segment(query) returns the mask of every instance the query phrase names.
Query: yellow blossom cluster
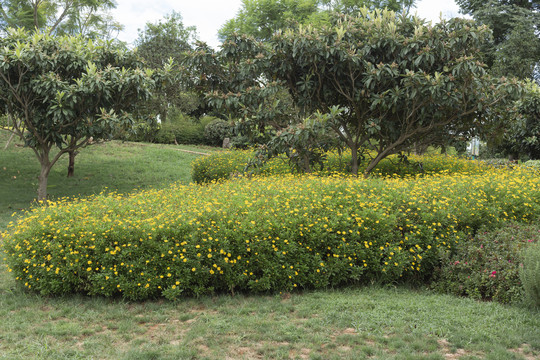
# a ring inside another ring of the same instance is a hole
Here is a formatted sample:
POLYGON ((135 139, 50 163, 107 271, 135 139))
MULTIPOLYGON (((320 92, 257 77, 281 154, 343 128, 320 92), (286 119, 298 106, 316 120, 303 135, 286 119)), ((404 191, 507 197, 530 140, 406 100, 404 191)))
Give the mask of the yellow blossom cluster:
MULTIPOLYGON (((404 177, 421 175, 446 174, 479 174, 487 170, 490 166, 482 162, 451 156, 433 154, 424 156, 410 155, 405 158, 401 158, 397 155, 392 155, 382 160, 373 171, 373 175, 387 177, 404 177)), ((254 158, 255 152, 251 150, 234 150, 226 152, 217 153, 207 157, 202 157, 195 160, 192 165, 192 179, 197 183, 207 183, 241 177, 245 173, 247 164, 254 158)), ((351 159, 350 150, 340 154, 334 151, 325 154, 322 170, 316 167, 315 172, 320 175, 343 174, 348 174, 350 170, 349 166, 351 159)), ((286 157, 269 159, 263 166, 249 168, 248 173, 260 176, 270 176, 288 174, 295 172, 286 157)), ((361 174, 368 164, 368 157, 358 165, 361 174)))
POLYGON ((164 189, 147 190, 132 194, 103 194, 81 199, 61 199, 30 211, 4 234, 3 249, 9 271, 26 287, 45 294, 83 293, 110 296, 119 294, 130 299, 143 299, 160 296, 175 298, 183 294, 198 294, 211 291, 280 291, 298 288, 315 288, 376 280, 391 281, 428 275, 439 260, 440 251, 451 248, 480 226, 510 220, 527 222, 538 219, 540 212, 540 178, 525 170, 514 171, 491 169, 478 174, 439 175, 419 178, 383 178, 363 179, 335 176, 296 176, 258 177, 202 186, 174 184, 164 189))

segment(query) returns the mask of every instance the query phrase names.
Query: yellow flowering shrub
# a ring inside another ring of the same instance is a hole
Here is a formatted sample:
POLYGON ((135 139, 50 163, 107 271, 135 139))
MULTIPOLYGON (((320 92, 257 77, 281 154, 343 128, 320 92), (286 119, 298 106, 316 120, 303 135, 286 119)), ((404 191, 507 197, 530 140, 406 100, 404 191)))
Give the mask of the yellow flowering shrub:
MULTIPOLYGON (((233 150, 226 152, 220 152, 207 157, 198 158, 192 164, 192 180, 197 183, 206 183, 225 180, 233 177, 237 177, 247 174, 255 174, 259 176, 268 176, 294 173, 293 169, 286 158, 273 158, 262 166, 257 168, 245 168, 256 153, 249 150, 233 150)), ((385 176, 400 177, 415 176, 419 174, 426 174, 431 175, 439 173, 453 174, 458 173, 480 173, 487 170, 491 167, 483 162, 470 160, 453 156, 441 155, 426 155, 422 156, 412 155, 408 156, 406 162, 401 162, 396 154, 382 160, 372 173, 377 176, 385 176)), ((351 157, 350 152, 344 152, 341 157, 337 152, 329 152, 325 156, 322 169, 316 169, 315 173, 325 175, 338 173, 345 174, 350 173, 350 163, 351 157)), ((359 164, 359 172, 363 172, 368 164, 367 159, 359 164)))
POLYGON ((81 293, 106 296, 119 295, 129 299, 143 299, 163 296, 170 299, 180 296, 216 291, 288 291, 298 288, 314 288, 375 281, 389 282, 429 277, 440 258, 440 252, 448 250, 482 225, 496 225, 505 220, 528 222, 537 219, 540 212, 540 178, 525 170, 509 171, 493 169, 476 175, 456 174, 417 178, 376 178, 367 180, 349 177, 291 176, 245 178, 205 186, 176 184, 164 189, 143 191, 128 195, 104 194, 82 199, 65 199, 31 210, 4 234, 3 249, 8 269, 26 288, 45 294, 81 293))

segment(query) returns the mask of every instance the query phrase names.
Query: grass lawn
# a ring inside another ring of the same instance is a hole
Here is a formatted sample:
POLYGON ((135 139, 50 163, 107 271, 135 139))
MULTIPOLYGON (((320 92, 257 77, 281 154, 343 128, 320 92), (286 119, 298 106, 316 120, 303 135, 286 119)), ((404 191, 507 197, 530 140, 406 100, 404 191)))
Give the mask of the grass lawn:
POLYGON ((480 303, 467 299, 438 295, 422 291, 373 287, 288 294, 271 296, 221 296, 182 300, 176 303, 161 301, 134 303, 108 299, 79 297, 45 298, 22 291, 6 273, 1 271, 0 279, 0 359, 272 359, 294 358, 305 359, 540 359, 540 314, 526 309, 505 306, 495 303, 480 303))
MULTIPOLYGON (((130 143, 123 143, 119 141, 113 141, 93 145, 81 150, 76 157, 75 176, 71 178, 66 178, 68 159, 65 155, 51 170, 48 183, 48 192, 51 199, 67 196, 89 195, 100 192, 105 188, 119 192, 130 192, 138 188, 158 187, 176 181, 187 183, 191 181, 191 161, 202 155, 180 151, 179 149, 205 153, 216 152, 216 148, 204 147, 130 143)), ((0 232, 11 219, 12 214, 28 208, 37 197, 38 179, 40 165, 32 150, 20 146, 20 142, 12 142, 8 150, 3 149, 9 137, 7 132, 0 130, 0 232)))
MULTIPOLYGON (((263 296, 229 295, 183 299, 175 303, 161 300, 140 302, 78 296, 48 298, 24 291, 5 270, 0 256, 0 359, 352 359, 540 359, 540 312, 529 309, 434 294, 428 291, 397 288, 368 287, 263 296)), ((103 187, 125 193, 138 188, 157 187, 173 181, 190 182, 190 161, 200 155, 178 151, 178 147, 172 146, 109 142, 84 149, 77 157, 74 179, 66 179, 67 164, 65 159, 54 167, 49 182, 49 193, 54 197, 86 195, 102 191, 103 187)), ((39 166, 31 150, 12 146, 7 151, 1 150, 8 136, 0 131, 0 230, 4 229, 13 212, 28 208, 35 196, 39 166)), ((202 152, 214 151, 208 148, 182 147, 187 150, 202 152)))

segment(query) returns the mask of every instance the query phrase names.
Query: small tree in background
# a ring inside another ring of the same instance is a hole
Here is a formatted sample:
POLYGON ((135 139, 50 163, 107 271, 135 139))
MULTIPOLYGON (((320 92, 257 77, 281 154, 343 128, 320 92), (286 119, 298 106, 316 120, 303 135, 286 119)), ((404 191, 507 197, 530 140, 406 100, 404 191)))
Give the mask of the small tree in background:
POLYGON ((237 120, 236 124, 236 132, 246 137, 253 143, 259 143, 269 140, 274 130, 282 129, 298 121, 298 113, 287 90, 266 74, 268 70, 268 49, 265 44, 245 35, 235 35, 223 43, 220 50, 216 51, 209 47, 205 43, 199 42, 196 49, 190 53, 187 63, 187 70, 192 76, 192 86, 206 102, 209 113, 225 118, 229 117, 237 120))
POLYGON ((224 41, 236 34, 248 35, 253 37, 258 40, 263 41, 269 40, 277 30, 287 28, 293 23, 310 23, 316 20, 317 15, 319 11, 317 0, 242 0, 242 5, 236 16, 228 21, 220 28, 218 33, 221 40, 224 41))
POLYGON ((521 158, 534 159, 540 159, 540 88, 536 82, 529 81, 525 83, 525 92, 506 117, 499 122, 494 130, 490 131, 487 136, 488 144, 492 151, 508 156, 512 160, 517 160, 521 158))
POLYGON ((540 2, 527 0, 455 0, 463 13, 473 16, 477 21, 490 27, 493 32, 493 42, 488 44, 484 48, 488 56, 486 63, 491 67, 494 74, 506 76, 514 76, 521 79, 538 79, 539 73, 535 69, 540 63, 540 38, 537 33, 540 26, 540 2))
POLYGON ((97 39, 110 39, 124 27, 113 19, 108 11, 116 7, 116 1, 110 0, 0 0, 0 28, 4 33, 10 28, 25 28, 29 30, 39 30, 58 35, 82 35, 88 38, 97 39))
MULTIPOLYGON (((38 200, 46 200, 48 175, 52 167, 63 154, 70 153, 70 165, 73 165, 75 152, 89 144, 90 139, 108 138, 117 126, 129 127, 133 121, 132 113, 136 111, 138 102, 148 99, 153 83, 149 71, 142 70, 140 61, 132 52, 115 49, 109 42, 96 44, 79 37, 55 37, 40 33, 32 34, 21 29, 10 29, 6 37, 0 39, 0 108, 11 121, 9 129, 22 139, 33 150, 41 165, 39 179, 38 200), (52 151, 55 146, 60 150, 56 154, 52 151)), ((69 175, 73 175, 73 167, 69 167, 69 175)))
POLYGON ((156 23, 146 23, 144 30, 139 30, 139 36, 135 43, 137 47, 137 52, 144 60, 147 67, 154 69, 162 69, 167 66, 166 76, 162 77, 155 92, 146 105, 148 111, 159 114, 161 121, 166 122, 170 111, 175 109, 187 114, 194 112, 200 106, 200 102, 196 95, 188 90, 184 80, 186 77, 179 65, 185 61, 186 53, 192 49, 192 45, 196 40, 196 27, 184 27, 181 14, 177 12, 172 13, 156 23))

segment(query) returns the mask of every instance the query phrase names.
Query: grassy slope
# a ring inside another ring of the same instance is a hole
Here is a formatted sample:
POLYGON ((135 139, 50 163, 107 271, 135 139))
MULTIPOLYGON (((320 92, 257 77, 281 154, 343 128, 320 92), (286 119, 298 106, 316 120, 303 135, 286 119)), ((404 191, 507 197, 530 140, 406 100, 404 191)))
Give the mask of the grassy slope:
MULTIPOLYGON (((276 296, 225 296, 188 299, 175 303, 160 301, 137 303, 82 297, 45 298, 23 291, 2 267, 0 273, 0 359, 17 359, 98 358, 103 359, 264 358, 316 358, 431 359, 459 358, 464 359, 540 359, 540 317, 537 312, 525 309, 400 289, 363 288, 276 296)), ((123 192, 150 186, 158 187, 171 181, 189 182, 190 162, 196 155, 180 152, 169 146, 111 143, 85 148, 77 158, 75 179, 65 179, 66 159, 56 166, 51 174, 49 192, 54 197, 100 192, 105 187, 123 192)), ((7 151, 0 150, 0 230, 9 220, 9 215, 15 210, 27 208, 34 197, 38 165, 31 150, 12 147, 7 151)), ((0 147, 8 137, 0 133, 0 147)))
MULTIPOLYGON (((210 153, 212 149, 207 147, 200 149, 196 147, 127 143, 114 141, 90 146, 82 150, 76 158, 74 178, 67 178, 67 157, 61 158, 51 171, 48 184, 49 195, 51 199, 67 196, 87 195, 98 193, 106 188, 120 192, 129 192, 138 188, 159 187, 174 181, 190 182, 191 174, 190 162, 201 155, 177 151, 181 149, 210 153)), ((39 163, 31 149, 17 146, 13 142, 7 150, 3 149, 8 138, 7 133, 0 130, 0 231, 5 228, 13 213, 28 208, 37 195, 39 163)))

